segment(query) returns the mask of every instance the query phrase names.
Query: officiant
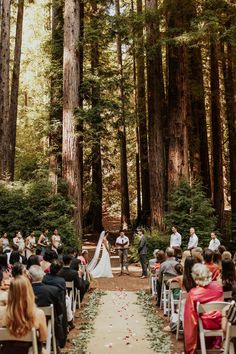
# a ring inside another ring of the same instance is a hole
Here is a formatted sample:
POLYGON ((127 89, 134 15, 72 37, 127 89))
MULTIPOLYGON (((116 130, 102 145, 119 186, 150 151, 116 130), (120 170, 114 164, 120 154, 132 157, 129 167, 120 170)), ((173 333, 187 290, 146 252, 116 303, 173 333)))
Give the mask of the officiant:
POLYGON ((120 259, 121 272, 120 275, 122 275, 124 267, 129 275, 128 264, 128 253, 129 243, 129 239, 125 234, 123 230, 121 232, 120 230, 120 235, 116 240, 116 247, 118 248, 118 252, 120 259))

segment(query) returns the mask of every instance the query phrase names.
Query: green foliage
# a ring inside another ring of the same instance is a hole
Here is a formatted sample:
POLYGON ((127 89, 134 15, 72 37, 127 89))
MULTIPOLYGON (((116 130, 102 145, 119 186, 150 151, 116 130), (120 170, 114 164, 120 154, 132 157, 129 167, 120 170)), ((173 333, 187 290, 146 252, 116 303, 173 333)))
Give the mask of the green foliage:
MULTIPOLYGON (((146 235, 148 253, 147 258, 152 260, 153 256, 153 252, 155 249, 159 249, 164 250, 169 246, 169 235, 168 235, 154 231, 150 232, 149 230, 145 230, 145 237, 146 235)), ((130 250, 131 257, 132 261, 137 262, 139 259, 138 252, 138 248, 139 238, 135 237, 131 247, 130 250)))
POLYGON ((169 204, 169 211, 165 217, 165 224, 170 228, 175 225, 182 236, 183 246, 184 248, 186 246, 189 238, 189 228, 194 227, 199 238, 199 246, 203 247, 209 244, 210 232, 214 231, 216 227, 216 219, 214 215, 214 210, 209 199, 207 199, 202 186, 200 182, 194 182, 192 186, 185 180, 182 180, 174 192, 170 195, 169 204))
POLYGON ((61 193, 55 195, 51 193, 51 184, 44 180, 24 184, 18 183, 10 184, 4 183, 0 183, 0 233, 7 231, 12 239, 15 231, 20 230, 22 231, 24 236, 27 236, 31 230, 35 230, 38 236, 43 228, 47 227, 52 235, 54 228, 58 228, 64 244, 69 246, 70 245, 78 246, 78 240, 76 240, 72 216, 73 206, 70 200, 61 193))

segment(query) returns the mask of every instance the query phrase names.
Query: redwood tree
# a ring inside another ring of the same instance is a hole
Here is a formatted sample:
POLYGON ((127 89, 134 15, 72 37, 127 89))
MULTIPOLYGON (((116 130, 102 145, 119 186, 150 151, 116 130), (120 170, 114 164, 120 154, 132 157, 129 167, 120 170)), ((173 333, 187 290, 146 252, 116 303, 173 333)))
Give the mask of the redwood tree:
POLYGON ((75 115, 75 111, 79 104, 80 63, 80 57, 78 44, 80 36, 80 0, 65 0, 64 17, 64 47, 63 70, 63 138, 62 161, 62 170, 64 178, 68 184, 69 193, 75 201, 75 220, 78 237, 82 235, 82 193, 80 173, 81 167, 78 162, 79 143, 77 133, 77 123, 75 115))

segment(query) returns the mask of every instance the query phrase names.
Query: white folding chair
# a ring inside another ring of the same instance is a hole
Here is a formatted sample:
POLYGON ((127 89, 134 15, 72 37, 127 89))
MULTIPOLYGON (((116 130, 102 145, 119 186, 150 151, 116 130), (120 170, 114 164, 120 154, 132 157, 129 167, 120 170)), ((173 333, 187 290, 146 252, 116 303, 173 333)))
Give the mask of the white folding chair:
MULTIPOLYGON (((205 337, 211 337, 222 336, 223 338, 223 331, 221 328, 216 330, 204 329, 201 317, 202 314, 214 311, 222 311, 225 306, 229 305, 229 303, 225 302, 211 302, 203 304, 202 304, 198 302, 197 305, 198 318, 199 330, 200 342, 201 350, 201 354, 205 354, 207 353, 206 348, 205 337)), ((218 350, 214 349, 214 352, 218 351, 219 353, 222 350, 218 350)))
POLYGON ((179 299, 174 299, 173 289, 180 289, 180 284, 178 282, 174 281, 168 283, 169 287, 168 298, 168 307, 167 309, 168 313, 168 317, 170 317, 170 313, 172 315, 175 311, 175 305, 178 305, 179 301, 179 299))
POLYGON ((227 324, 226 335, 224 346, 224 354, 235 354, 234 345, 234 344, 231 340, 233 339, 231 338, 236 338, 236 325, 232 325, 229 321, 227 324))
POLYGON ((181 290, 180 293, 178 305, 178 316, 177 325, 176 336, 176 340, 180 339, 179 338, 179 335, 180 333, 183 334, 183 330, 184 329, 180 330, 180 324, 182 320, 182 327, 184 324, 184 311, 185 303, 187 295, 187 292, 181 290))
POLYGON ((73 314, 74 313, 76 312, 76 308, 77 302, 78 300, 78 305, 80 309, 81 304, 80 303, 80 291, 76 288, 74 286, 74 282, 72 281, 70 282, 66 282, 66 285, 67 293, 71 300, 72 310, 73 314))
POLYGON ((53 354, 57 354, 57 349, 55 333, 55 327, 54 308, 52 303, 50 306, 44 307, 40 307, 43 311, 45 315, 47 318, 48 336, 47 342, 46 345, 46 353, 49 354, 51 353, 51 343, 52 343, 53 354))
POLYGON ((149 281, 149 282, 151 294, 153 297, 156 296, 157 293, 156 288, 157 283, 157 279, 156 275, 155 275, 151 273, 150 272, 149 281))
POLYGON ((167 282, 168 280, 173 278, 175 276, 171 275, 163 274, 161 289, 161 295, 160 304, 160 308, 164 307, 163 308, 163 312, 165 316, 167 313, 168 301, 169 291, 167 286, 167 282))
POLYGON ((38 354, 37 337, 35 328, 32 329, 28 334, 23 337, 16 337, 10 334, 7 328, 0 328, 0 342, 2 343, 8 341, 6 342, 12 341, 23 342, 27 342, 32 343, 32 354, 38 354))

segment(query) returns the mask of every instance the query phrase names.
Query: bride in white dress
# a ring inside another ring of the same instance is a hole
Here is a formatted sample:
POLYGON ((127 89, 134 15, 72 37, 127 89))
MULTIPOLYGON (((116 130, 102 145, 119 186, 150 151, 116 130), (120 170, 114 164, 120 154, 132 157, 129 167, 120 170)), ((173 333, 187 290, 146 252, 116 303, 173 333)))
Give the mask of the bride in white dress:
POLYGON ((106 277, 110 278, 113 277, 112 272, 109 253, 108 250, 108 243, 105 230, 100 235, 100 236, 96 249, 93 259, 92 259, 87 268, 93 278, 97 278, 106 277), (102 248, 102 254, 100 259, 99 261, 99 257, 100 251, 102 248))

